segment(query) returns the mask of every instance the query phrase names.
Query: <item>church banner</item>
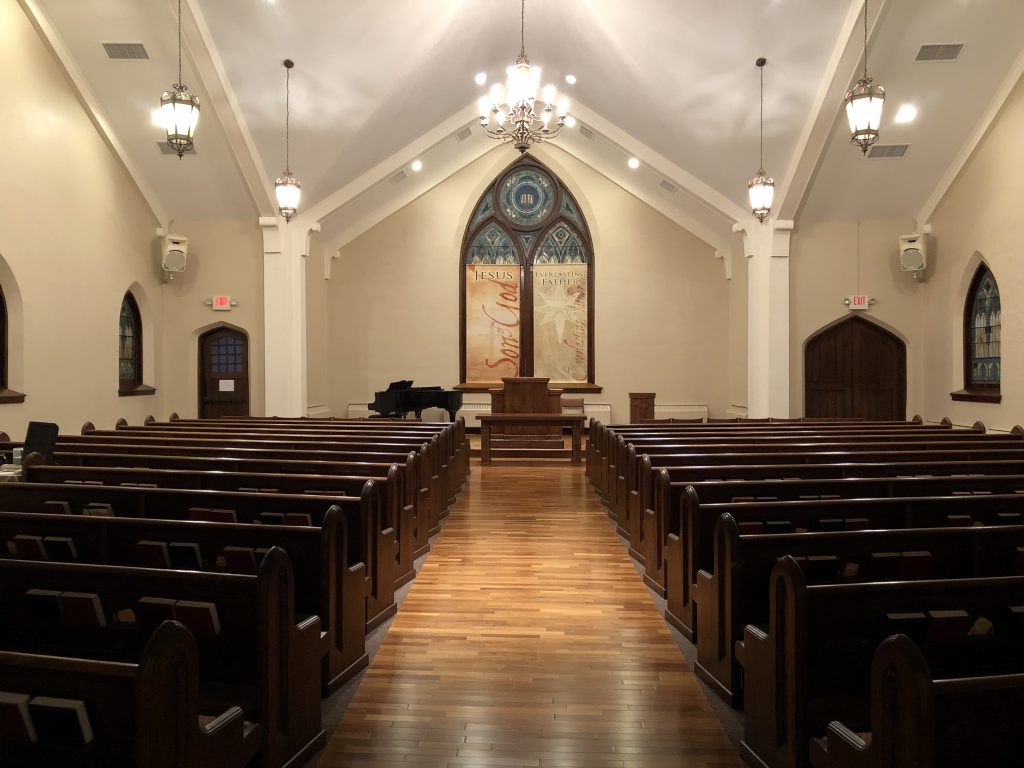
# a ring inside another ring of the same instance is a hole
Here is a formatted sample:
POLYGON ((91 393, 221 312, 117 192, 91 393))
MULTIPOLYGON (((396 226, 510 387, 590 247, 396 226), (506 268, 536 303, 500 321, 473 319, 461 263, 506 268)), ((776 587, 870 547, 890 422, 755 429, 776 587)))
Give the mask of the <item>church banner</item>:
POLYGON ((534 376, 549 377, 552 383, 578 383, 587 381, 588 367, 587 353, 588 327, 588 264, 544 264, 533 266, 534 328, 534 376))
POLYGON ((521 350, 520 278, 518 265, 499 265, 478 264, 466 266, 466 382, 499 382, 502 377, 520 376, 521 350))

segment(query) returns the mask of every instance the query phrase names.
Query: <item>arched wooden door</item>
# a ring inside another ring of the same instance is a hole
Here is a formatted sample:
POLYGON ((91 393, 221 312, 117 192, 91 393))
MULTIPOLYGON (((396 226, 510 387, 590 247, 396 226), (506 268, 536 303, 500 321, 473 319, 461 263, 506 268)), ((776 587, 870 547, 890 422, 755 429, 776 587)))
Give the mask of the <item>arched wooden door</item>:
POLYGON ((819 331, 805 345, 805 399, 804 416, 809 417, 858 417, 870 420, 904 420, 906 416, 906 347, 900 339, 880 326, 859 316, 852 316, 819 331))
POLYGON ((199 418, 218 418, 222 416, 249 416, 249 371, 248 338, 244 333, 222 325, 199 336, 199 418))

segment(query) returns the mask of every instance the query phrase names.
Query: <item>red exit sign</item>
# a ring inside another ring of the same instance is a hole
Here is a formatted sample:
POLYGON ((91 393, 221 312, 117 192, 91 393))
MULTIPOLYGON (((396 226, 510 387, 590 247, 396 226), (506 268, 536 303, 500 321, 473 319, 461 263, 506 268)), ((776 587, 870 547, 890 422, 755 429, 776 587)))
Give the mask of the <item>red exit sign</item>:
POLYGON ((846 302, 850 310, 864 310, 868 308, 872 302, 872 298, 867 295, 861 295, 853 295, 847 298, 846 302))
POLYGON ((229 295, 215 295, 212 300, 212 308, 215 310, 226 311, 230 311, 231 307, 231 299, 229 295))

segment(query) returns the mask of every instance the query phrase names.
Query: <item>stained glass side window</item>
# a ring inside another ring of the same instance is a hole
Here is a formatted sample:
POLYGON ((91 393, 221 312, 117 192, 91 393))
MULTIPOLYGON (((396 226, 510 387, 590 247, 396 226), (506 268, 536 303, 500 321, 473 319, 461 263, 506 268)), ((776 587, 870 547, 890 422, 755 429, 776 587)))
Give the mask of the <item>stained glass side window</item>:
POLYGON ((544 238, 540 247, 534 259, 534 264, 588 264, 586 250, 579 236, 570 228, 563 223, 558 223, 544 238))
POLYGON ((965 353, 967 357, 967 387, 999 388, 1001 379, 1001 306, 998 286, 990 270, 983 265, 975 278, 968 298, 969 306, 965 316, 965 353))
POLYGON ((119 318, 119 380, 122 387, 135 385, 141 383, 141 323, 137 305, 130 292, 125 294, 121 306, 119 318))
POLYGON ((519 258, 515 248, 507 233, 495 224, 491 224, 483 229, 477 236, 468 250, 466 257, 466 265, 482 264, 491 265, 508 265, 519 264, 519 258))
POLYGON ((212 373, 222 373, 226 374, 243 372, 243 345, 240 339, 225 337, 213 341, 210 348, 212 373))

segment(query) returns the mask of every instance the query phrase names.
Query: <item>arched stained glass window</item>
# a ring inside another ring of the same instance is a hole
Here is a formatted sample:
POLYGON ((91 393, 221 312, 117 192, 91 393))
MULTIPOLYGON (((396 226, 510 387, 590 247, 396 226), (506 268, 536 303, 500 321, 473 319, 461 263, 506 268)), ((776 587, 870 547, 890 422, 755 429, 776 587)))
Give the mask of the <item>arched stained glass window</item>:
POLYGON ((977 388, 998 391, 1001 379, 1001 307, 998 285, 988 266, 982 265, 976 274, 970 289, 965 310, 965 386, 969 389, 977 388))
POLYGON ((119 320, 119 384, 122 391, 131 389, 142 383, 142 337, 140 313, 135 299, 129 290, 124 296, 121 306, 119 320))
POLYGON ((593 252, 588 228, 576 201, 560 180, 528 154, 504 170, 481 198, 467 228, 460 263, 461 310, 461 388, 482 390, 500 384, 501 377, 542 376, 550 378, 552 386, 580 390, 595 389, 593 355, 593 252))

